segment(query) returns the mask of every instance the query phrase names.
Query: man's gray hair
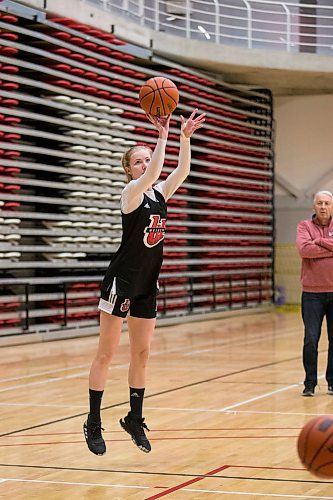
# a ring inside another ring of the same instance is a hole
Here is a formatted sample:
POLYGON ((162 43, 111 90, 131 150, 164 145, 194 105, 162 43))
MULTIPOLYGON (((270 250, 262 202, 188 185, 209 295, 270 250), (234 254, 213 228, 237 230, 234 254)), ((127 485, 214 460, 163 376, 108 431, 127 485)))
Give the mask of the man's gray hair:
POLYGON ((333 203, 333 195, 330 191, 326 190, 321 190, 319 191, 315 194, 313 199, 313 203, 315 203, 318 196, 323 195, 329 196, 331 199, 333 203))

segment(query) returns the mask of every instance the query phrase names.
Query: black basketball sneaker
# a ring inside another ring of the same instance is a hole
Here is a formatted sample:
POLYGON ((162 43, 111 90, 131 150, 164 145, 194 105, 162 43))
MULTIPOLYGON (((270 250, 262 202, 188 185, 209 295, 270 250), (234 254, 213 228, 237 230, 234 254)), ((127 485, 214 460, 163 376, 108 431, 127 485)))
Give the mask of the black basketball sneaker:
POLYGON ((132 440, 136 445, 139 449, 148 454, 151 450, 151 446, 147 438, 145 433, 145 429, 149 431, 147 426, 144 421, 144 418, 134 418, 129 414, 119 421, 122 428, 131 436, 132 440))
POLYGON ((103 439, 101 431, 104 430, 101 426, 101 422, 95 422, 91 421, 88 414, 88 419, 83 425, 84 436, 88 447, 91 452, 97 455, 104 455, 106 452, 106 447, 104 439, 103 439))

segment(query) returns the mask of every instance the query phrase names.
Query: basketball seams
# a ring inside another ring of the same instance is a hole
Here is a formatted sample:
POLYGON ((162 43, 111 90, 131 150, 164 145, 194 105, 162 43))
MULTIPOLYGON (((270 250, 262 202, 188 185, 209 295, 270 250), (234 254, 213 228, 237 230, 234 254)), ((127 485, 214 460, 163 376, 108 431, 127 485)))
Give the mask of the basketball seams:
MULTIPOLYGON (((321 472, 321 469, 325 468, 324 467, 333 465, 333 459, 332 461, 326 462, 320 465, 314 472, 322 477, 328 478, 332 478, 331 474, 328 476, 324 473, 321 472)), ((331 471, 333 469, 330 469, 330 473, 331 471)))
POLYGON ((174 85, 164 86, 165 81, 170 82, 170 80, 166 79, 162 81, 162 88, 167 96, 175 103, 176 106, 178 104, 178 100, 173 97, 172 95, 167 92, 167 90, 176 90, 178 94, 178 90, 176 86, 174 85))
POLYGON ((139 93, 139 100, 141 108, 148 114, 159 116, 167 116, 175 110, 179 101, 179 93, 175 84, 170 80, 161 76, 153 77, 142 86, 139 93))
POLYGON ((163 116, 167 115, 168 114, 165 108, 164 100, 162 95, 161 93, 161 89, 157 89, 157 91, 159 95, 162 107, 163 107, 163 116))
POLYGON ((306 459, 307 453, 308 443, 311 431, 312 431, 317 422, 318 421, 314 420, 311 426, 310 425, 305 434, 304 432, 304 440, 303 453, 303 457, 300 457, 302 462, 308 467, 308 464, 306 459))
MULTIPOLYGON (((178 103, 178 101, 171 95, 167 92, 165 88, 163 88, 164 91, 167 96, 177 105, 178 103)), ((172 87, 168 87, 167 89, 172 89, 173 91, 173 88, 172 87)))
MULTIPOLYGON (((332 431, 321 444, 320 446, 316 451, 310 463, 309 462, 309 467, 311 467, 313 463, 329 440, 333 437, 333 431, 332 431)), ((316 473, 319 469, 321 467, 323 466, 321 464, 318 468, 314 469, 316 473)))

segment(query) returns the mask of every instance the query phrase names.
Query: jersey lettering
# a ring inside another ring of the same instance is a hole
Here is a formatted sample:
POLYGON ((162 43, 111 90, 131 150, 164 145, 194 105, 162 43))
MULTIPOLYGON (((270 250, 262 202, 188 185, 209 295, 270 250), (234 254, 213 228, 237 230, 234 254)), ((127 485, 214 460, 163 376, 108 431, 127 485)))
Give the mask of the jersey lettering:
POLYGON ((166 218, 161 218, 160 215, 150 215, 150 222, 149 226, 144 229, 144 239, 143 239, 145 246, 150 247, 155 247, 158 243, 164 239, 166 228, 165 229, 166 223, 166 218))

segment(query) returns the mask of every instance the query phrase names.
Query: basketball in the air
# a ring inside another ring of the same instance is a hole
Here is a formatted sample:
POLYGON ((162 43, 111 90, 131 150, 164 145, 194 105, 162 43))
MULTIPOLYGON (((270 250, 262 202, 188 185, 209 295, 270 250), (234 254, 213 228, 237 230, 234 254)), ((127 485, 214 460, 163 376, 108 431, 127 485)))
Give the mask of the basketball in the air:
POLYGON ((304 466, 312 473, 318 477, 332 479, 333 477, 333 415, 322 415, 311 420, 305 424, 299 435, 297 444, 299 457, 304 466))
POLYGON ((166 78, 157 76, 149 79, 140 89, 139 96, 140 105, 145 112, 145 113, 157 116, 166 116, 172 113, 177 107, 179 100, 179 93, 175 84, 170 80, 166 78))

